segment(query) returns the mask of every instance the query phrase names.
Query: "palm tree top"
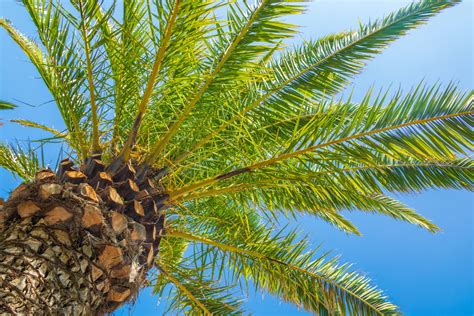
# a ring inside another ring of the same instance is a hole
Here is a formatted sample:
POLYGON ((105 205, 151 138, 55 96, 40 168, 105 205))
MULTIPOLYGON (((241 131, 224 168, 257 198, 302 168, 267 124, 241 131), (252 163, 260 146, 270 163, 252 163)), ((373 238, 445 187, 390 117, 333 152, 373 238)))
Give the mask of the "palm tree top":
MULTIPOLYGON (((302 214, 314 215, 349 233, 361 234, 356 226, 340 214, 345 209, 384 214, 434 232, 439 228, 409 207, 388 196, 387 192, 417 192, 434 187, 473 190, 471 149, 474 106, 473 91, 460 91, 455 84, 427 86, 423 82, 408 92, 387 90, 379 92, 368 91, 361 102, 339 97, 366 64, 391 43, 439 12, 460 2, 452 0, 422 0, 360 27, 305 42, 292 47, 286 44, 298 31, 297 26, 286 22, 287 17, 305 12, 304 1, 267 0, 249 1, 171 0, 129 0, 107 6, 96 0, 21 0, 36 27, 37 40, 30 39, 15 28, 11 21, 1 18, 0 25, 20 47, 36 68, 52 96, 64 122, 64 128, 59 130, 31 121, 19 119, 15 123, 44 130, 53 135, 42 143, 62 141, 66 147, 67 156, 79 163, 98 153, 109 164, 130 162, 148 172, 154 180, 165 188, 168 220, 156 264, 157 274, 151 277, 155 293, 168 296, 169 307, 174 310, 208 314, 242 313, 242 300, 234 295, 236 285, 246 287, 248 279, 257 287, 316 314, 389 315, 398 313, 398 308, 365 277, 352 272, 349 266, 311 249, 308 240, 297 232, 279 228, 277 219, 302 214)), ((27 181, 32 180, 41 166, 36 151, 0 144, 0 165, 27 181)), ((13 109, 15 105, 1 100, 0 109, 13 109)))

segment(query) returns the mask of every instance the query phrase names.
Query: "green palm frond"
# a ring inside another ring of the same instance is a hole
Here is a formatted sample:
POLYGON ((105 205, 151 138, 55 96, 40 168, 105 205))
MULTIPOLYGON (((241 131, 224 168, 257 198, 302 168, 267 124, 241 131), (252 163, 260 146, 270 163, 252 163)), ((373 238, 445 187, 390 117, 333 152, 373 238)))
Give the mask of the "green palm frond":
POLYGON ((369 189, 380 193, 384 191, 397 192, 419 192, 426 189, 438 187, 448 189, 462 189, 473 190, 474 186, 474 178, 472 177, 473 163, 472 158, 463 158, 441 161, 430 160, 424 161, 415 161, 409 158, 401 161, 388 158, 384 156, 377 159, 377 165, 353 164, 345 165, 326 163, 321 169, 321 171, 311 172, 307 175, 312 175, 322 182, 327 183, 345 183, 347 188, 353 187, 363 191, 369 191, 369 189))
POLYGON ((293 1, 281 0, 259 0, 252 9, 245 1, 243 9, 238 2, 232 4, 229 9, 228 24, 228 37, 216 41, 211 49, 211 53, 215 51, 209 65, 209 71, 204 76, 204 80, 190 97, 185 99, 184 109, 180 113, 160 140, 151 150, 151 154, 146 159, 146 163, 153 163, 193 110, 200 102, 206 92, 212 93, 212 86, 218 84, 223 85, 222 79, 226 77, 226 73, 231 73, 230 80, 239 81, 238 75, 245 69, 245 74, 252 73, 246 63, 266 52, 271 50, 282 38, 286 38, 293 33, 293 25, 274 21, 286 15, 300 13, 304 7, 295 5, 293 1), (269 48, 265 43, 273 44, 269 48))
POLYGON ((65 43, 69 42, 69 29, 67 25, 62 23, 59 11, 39 0, 35 1, 24 1, 25 6, 31 14, 33 21, 37 27, 41 42, 49 53, 44 53, 38 44, 29 39, 12 26, 10 22, 4 19, 0 19, 0 26, 6 30, 10 36, 14 40, 27 56, 36 68, 54 98, 66 126, 71 136, 71 145, 77 151, 78 155, 84 157, 88 152, 84 130, 81 121, 85 115, 86 105, 79 87, 84 80, 83 72, 77 65, 78 61, 76 55, 77 43, 69 47, 65 43))
POLYGON ((103 120, 108 128, 112 132, 107 135, 111 140, 110 153, 115 154, 119 151, 118 146, 127 136, 126 130, 131 127, 133 123, 132 118, 135 113, 140 97, 142 86, 146 84, 147 78, 142 75, 149 72, 151 68, 154 43, 153 33, 147 17, 148 11, 147 4, 141 0, 131 0, 123 2, 120 14, 123 14, 123 23, 114 18, 116 11, 115 4, 106 10, 102 7, 95 11, 95 19, 104 23, 97 23, 101 31, 106 59, 108 59, 110 65, 107 75, 109 81, 114 83, 107 88, 114 99, 109 111, 113 113, 113 117, 104 117, 103 120), (103 19, 109 14, 110 19, 103 19))
POLYGON ((240 315, 244 312, 241 308, 241 300, 235 298, 235 294, 230 291, 232 287, 228 285, 224 286, 218 284, 209 279, 206 275, 206 265, 195 268, 187 266, 180 267, 175 265, 166 266, 160 260, 157 264, 157 268, 160 273, 157 275, 157 279, 153 287, 154 293, 160 296, 166 296, 168 309, 177 312, 189 315, 203 314, 206 315, 240 315))
POLYGON ((247 230, 227 217, 227 224, 223 224, 218 227, 200 220, 187 222, 183 230, 169 229, 167 236, 185 239, 192 242, 202 244, 207 247, 198 247, 202 253, 193 257, 199 261, 202 257, 216 265, 229 267, 233 279, 237 280, 241 278, 252 282, 258 290, 265 290, 309 311, 322 315, 330 315, 336 313, 355 315, 390 315, 398 313, 396 306, 386 302, 386 298, 381 291, 370 285, 369 280, 349 270, 347 265, 338 265, 335 259, 328 259, 326 255, 316 256, 314 251, 307 252, 308 242, 296 232, 279 231, 272 234, 269 226, 252 224, 251 230, 247 230))
POLYGON ((177 0, 169 11, 169 15, 164 22, 166 26, 159 45, 148 81, 140 103, 138 107, 138 114, 122 151, 122 155, 125 160, 129 159, 131 151, 135 143, 139 127, 144 114, 150 100, 150 98, 154 89, 156 79, 160 71, 172 34, 178 15, 181 9, 180 2, 181 1, 177 0))
POLYGON ((16 119, 18 120, 12 120, 10 121, 19 124, 23 126, 35 128, 43 130, 52 134, 56 137, 58 138, 62 138, 67 140, 68 136, 67 134, 45 125, 33 121, 21 119, 16 119))
MULTIPOLYGON (((188 198, 192 199, 213 194, 218 196, 223 195, 234 199, 245 205, 254 206, 269 213, 276 219, 281 215, 296 217, 298 213, 308 214, 317 216, 343 230, 350 233, 360 234, 355 226, 343 218, 340 212, 346 210, 356 210, 370 212, 389 216, 395 219, 414 224, 433 232, 437 231, 439 228, 428 220, 400 202, 380 193, 363 193, 333 185, 317 185, 313 183, 290 184, 274 182, 267 182, 262 186, 248 186, 244 189, 232 187, 200 194, 188 198), (230 190, 231 194, 225 192, 230 190)), ((206 203, 213 203, 209 199, 206 203)))
MULTIPOLYGON (((365 146, 372 148, 376 142, 388 146, 389 142, 382 141, 381 137, 391 137, 392 141, 399 140, 406 143, 407 148, 390 148, 392 157, 403 154, 410 157, 412 151, 416 151, 408 141, 414 137, 430 134, 430 128, 440 129, 439 134, 454 132, 450 123, 454 120, 462 120, 467 124, 458 124, 460 128, 470 126, 473 107, 470 95, 458 90, 455 85, 449 85, 444 88, 438 85, 428 87, 420 85, 404 97, 398 92, 386 102, 386 93, 378 95, 372 103, 371 91, 369 91, 362 102, 355 107, 349 102, 342 103, 337 102, 326 108, 322 106, 308 122, 297 121, 298 126, 291 124, 285 126, 279 125, 277 131, 268 131, 269 136, 275 138, 277 143, 282 143, 287 147, 286 151, 290 151, 297 144, 298 148, 311 147, 324 148, 329 147, 336 148, 340 145, 342 149, 346 150, 349 144, 361 143, 365 146), (404 133, 399 137, 395 136, 400 132, 404 133), (328 126, 332 126, 331 131, 327 130, 328 126)), ((454 153, 464 153, 470 140, 469 133, 459 131, 462 135, 456 136, 450 135, 454 140, 437 141, 433 139, 423 139, 427 152, 426 157, 441 159, 441 157, 453 157, 454 153), (457 145, 453 144, 463 136, 467 137, 457 145), (433 154, 435 150, 440 151, 438 155, 433 154)), ((437 136, 446 139, 448 135, 437 136)), ((419 150, 414 156, 420 157, 419 150)), ((382 153, 388 154, 388 150, 382 153)))
POLYGON ((342 90, 353 77, 361 71, 366 62, 378 54, 392 42, 410 30, 423 23, 438 12, 459 2, 450 0, 424 0, 412 3, 406 7, 390 14, 382 19, 376 20, 365 25, 360 24, 360 29, 315 41, 308 42, 282 57, 274 63, 275 79, 266 90, 270 92, 264 98, 274 97, 269 102, 276 107, 276 102, 294 104, 311 96, 311 98, 320 98, 324 94, 332 95, 342 90))
MULTIPOLYGON (((181 106, 181 99, 192 94, 197 84, 201 79, 200 73, 203 68, 206 51, 205 41, 215 29, 212 25, 211 13, 221 5, 208 0, 192 1, 172 1, 168 6, 158 1, 154 2, 157 14, 151 13, 157 17, 156 25, 160 25, 160 29, 151 25, 151 32, 156 35, 153 39, 157 47, 149 79, 139 105, 139 110, 125 145, 123 155, 127 156, 134 143, 142 120, 146 120, 143 124, 153 124, 154 129, 161 127, 165 129, 167 118, 174 116, 177 111, 177 106, 181 106), (164 122, 162 126, 156 126, 157 118, 164 122), (147 117, 143 117, 146 111, 151 111, 147 117)), ((156 135, 149 135, 144 138, 146 142, 150 137, 156 137, 156 135)), ((152 6, 148 6, 148 10, 153 10, 152 6)), ((125 121, 130 121, 125 116, 125 121)))
POLYGON ((0 110, 11 109, 15 109, 13 108, 18 107, 13 103, 2 100, 0 100, 0 110))
MULTIPOLYGON (((303 126, 305 134, 297 130, 288 134, 290 141, 282 142, 278 138, 279 152, 255 151, 256 146, 238 146, 230 148, 248 148, 260 156, 249 156, 257 161, 225 173, 219 174, 175 190, 170 194, 175 198, 230 178, 249 173, 254 174, 269 167, 284 166, 289 161, 299 160, 298 166, 303 166, 300 170, 303 176, 306 164, 311 163, 317 165, 320 159, 342 160, 347 156, 352 161, 369 164, 373 161, 374 153, 402 161, 411 158, 419 161, 453 159, 460 155, 467 155, 472 141, 471 129, 473 125, 474 101, 471 95, 462 93, 451 84, 443 90, 438 86, 428 88, 420 86, 405 97, 396 94, 386 105, 383 97, 379 99, 374 109, 370 107, 370 97, 366 97, 349 120, 341 120, 341 113, 347 113, 347 108, 336 103, 330 107, 336 111, 336 115, 328 115, 321 119, 317 117, 309 122, 311 129, 303 126), (337 125, 334 124, 335 120, 339 121, 337 125)), ((225 157, 236 156, 236 153, 224 152, 225 157)), ((265 145, 266 149, 275 147, 265 145)), ((256 140, 256 144, 261 146, 262 144, 256 140)))
POLYGON ((94 75, 100 74, 99 63, 100 52, 96 51, 97 42, 101 39, 96 38, 97 34, 99 34, 100 26, 100 20, 97 24, 93 17, 97 15, 97 12, 100 8, 96 1, 84 0, 78 0, 72 2, 74 6, 79 13, 80 18, 79 23, 80 35, 82 40, 84 53, 87 83, 91 111, 92 147, 92 152, 96 153, 100 152, 99 133, 99 126, 97 97, 96 84, 94 80, 94 75))
POLYGON ((4 168, 25 181, 29 181, 33 180, 36 174, 40 167, 40 162, 38 157, 34 150, 30 147, 24 149, 20 146, 12 146, 0 144, 0 167, 4 168))
POLYGON ((259 70, 261 57, 270 52, 283 40, 287 38, 291 38, 296 32, 296 25, 290 24, 282 21, 283 17, 299 14, 303 12, 306 7, 294 1, 282 0, 258 0, 253 6, 245 1, 241 3, 237 2, 229 3, 227 9, 226 29, 227 31, 213 41, 211 48, 211 64, 215 64, 220 62, 222 58, 226 58, 225 65, 224 62, 216 75, 214 82, 216 84, 230 83, 228 81, 243 80, 242 76, 257 75, 253 70, 259 70))
POLYGON ((273 79, 264 81, 261 85, 256 85, 242 101, 234 100, 232 110, 235 111, 237 105, 241 104, 240 111, 225 120, 218 128, 213 130, 195 145, 192 150, 196 150, 216 135, 228 128, 251 112, 258 108, 267 116, 272 112, 288 116, 292 112, 299 111, 302 103, 306 102, 308 98, 319 100, 326 95, 332 95, 342 90, 353 77, 361 71, 367 61, 379 53, 393 41, 403 35, 409 30, 419 25, 444 8, 454 5, 460 1, 440 0, 424 0, 410 5, 381 19, 362 26, 359 30, 331 35, 316 41, 309 41, 280 57, 269 66, 272 70, 273 79))
POLYGON ((419 225, 433 232, 438 228, 427 220, 400 203, 383 195, 383 191, 401 192, 415 192, 436 187, 474 190, 473 163, 470 158, 463 158, 451 161, 402 162, 384 158, 376 165, 355 165, 345 166, 336 162, 327 162, 315 170, 298 168, 272 169, 265 173, 261 174, 258 181, 252 181, 252 177, 241 179, 242 183, 224 186, 214 189, 206 189, 184 197, 189 203, 202 202, 202 207, 212 202, 214 198, 223 196, 234 199, 243 205, 258 206, 267 213, 276 218, 281 214, 295 216, 299 213, 309 213, 317 216, 348 232, 358 233, 358 229, 342 217, 338 212, 342 210, 363 210, 387 215, 397 219, 419 225))
POLYGON ((160 259, 162 263, 166 266, 175 266, 180 265, 185 258, 185 252, 187 251, 189 244, 186 240, 171 239, 163 238, 160 243, 160 259))

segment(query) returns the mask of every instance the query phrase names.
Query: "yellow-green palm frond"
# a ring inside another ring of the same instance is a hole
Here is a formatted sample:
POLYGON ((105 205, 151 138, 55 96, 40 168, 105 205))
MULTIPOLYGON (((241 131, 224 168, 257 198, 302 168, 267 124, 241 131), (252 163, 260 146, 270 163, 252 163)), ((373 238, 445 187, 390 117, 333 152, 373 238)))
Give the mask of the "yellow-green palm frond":
POLYGON ((211 265, 211 270, 215 271, 214 279, 228 278, 232 281, 241 280, 245 287, 251 284, 259 291, 266 291, 309 311, 322 315, 330 315, 336 313, 352 315, 393 315, 397 313, 397 307, 387 302, 383 293, 371 285, 368 279, 350 270, 348 265, 339 265, 336 258, 331 258, 326 254, 317 254, 315 250, 308 251, 309 242, 296 231, 278 230, 255 219, 255 213, 228 207, 227 209, 215 208, 211 212, 213 216, 202 219, 191 214, 173 223, 167 234, 169 239, 184 239, 194 244, 192 258, 195 266, 211 265), (228 276, 222 271, 222 267, 228 268, 228 276), (223 221, 217 225, 216 220, 223 221))

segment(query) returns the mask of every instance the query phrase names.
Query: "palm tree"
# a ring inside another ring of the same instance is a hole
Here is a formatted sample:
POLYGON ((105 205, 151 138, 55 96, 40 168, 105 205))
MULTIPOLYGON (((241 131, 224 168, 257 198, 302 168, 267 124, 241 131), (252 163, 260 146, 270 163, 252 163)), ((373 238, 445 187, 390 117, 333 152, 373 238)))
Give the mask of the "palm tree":
MULTIPOLYGON (((0 314, 101 314, 111 312, 137 296, 141 287, 152 286, 155 294, 166 297, 170 310, 195 314, 231 314, 243 312, 237 288, 252 286, 319 315, 394 315, 399 311, 369 280, 335 259, 310 248, 307 239, 297 232, 277 225, 282 216, 314 215, 347 232, 358 234, 357 228, 340 214, 342 210, 353 209, 387 215, 435 232, 438 227, 386 193, 411 192, 435 187, 473 190, 472 160, 466 156, 472 143, 473 105, 472 92, 461 92, 454 84, 427 86, 422 83, 409 92, 368 92, 361 102, 337 97, 370 60, 388 45, 441 10, 459 2, 452 0, 422 0, 355 30, 333 34, 290 49, 284 43, 296 33, 296 27, 283 21, 290 15, 303 13, 304 6, 288 0, 258 0, 253 6, 244 1, 178 0, 129 0, 107 6, 97 0, 71 0, 65 4, 51 0, 21 0, 37 29, 38 43, 22 34, 7 19, 0 19, 0 25, 28 56, 49 90, 64 121, 63 131, 23 119, 14 122, 53 134, 41 143, 63 142, 64 154, 55 171, 41 165, 38 151, 0 144, 0 165, 25 180, 0 207, 0 314)), ((15 105, 1 101, 0 108, 12 109, 15 105)))

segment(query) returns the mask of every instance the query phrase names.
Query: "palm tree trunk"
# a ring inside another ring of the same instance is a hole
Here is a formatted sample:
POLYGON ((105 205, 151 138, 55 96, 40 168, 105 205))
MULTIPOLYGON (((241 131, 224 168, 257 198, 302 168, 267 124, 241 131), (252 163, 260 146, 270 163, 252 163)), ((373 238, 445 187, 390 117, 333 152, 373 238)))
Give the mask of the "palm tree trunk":
MULTIPOLYGON (((68 315, 98 315, 110 312, 134 298, 145 281, 157 250, 160 238, 157 229, 163 228, 163 217, 146 216, 149 210, 143 206, 142 200, 135 199, 135 194, 130 194, 131 179, 103 184, 101 177, 88 177, 80 171, 60 167, 60 177, 47 170, 41 171, 33 183, 19 185, 0 209, 0 315, 20 314, 25 315, 61 314, 68 315)), ((110 178, 106 173, 103 178, 110 178)))
POLYGON ((100 310, 107 302, 107 289, 110 285, 110 281, 105 277, 98 279, 99 275, 106 275, 101 268, 95 268, 89 257, 82 251, 78 251, 72 247, 71 238, 66 230, 54 229, 42 224, 34 224, 31 218, 27 218, 12 225, 0 233, 0 314, 22 314, 31 315, 63 313, 67 315, 89 315, 100 310))

